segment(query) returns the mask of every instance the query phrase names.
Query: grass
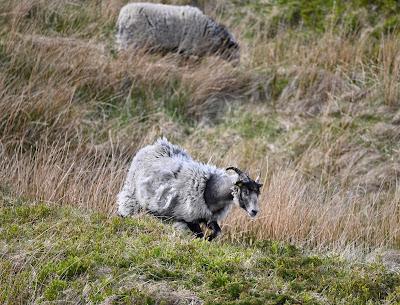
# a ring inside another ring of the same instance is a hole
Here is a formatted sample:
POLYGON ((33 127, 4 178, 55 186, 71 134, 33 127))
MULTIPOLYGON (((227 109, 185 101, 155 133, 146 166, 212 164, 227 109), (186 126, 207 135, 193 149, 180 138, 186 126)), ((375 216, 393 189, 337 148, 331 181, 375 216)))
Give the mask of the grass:
MULTIPOLYGON (((261 199, 262 214, 252 223, 236 210, 224 223, 225 243, 274 239, 323 252, 334 251, 343 255, 364 254, 376 248, 400 248, 399 207, 399 182, 400 172, 397 117, 400 92, 399 33, 394 24, 398 15, 396 3, 389 0, 379 1, 374 9, 364 1, 198 1, 210 15, 227 25, 239 40, 242 56, 240 65, 235 67, 214 57, 182 59, 173 54, 165 56, 143 52, 117 53, 113 46, 114 26, 119 10, 126 0, 75 2, 37 0, 33 1, 1 1, 0 23, 0 182, 10 196, 93 210, 109 215, 115 211, 115 196, 120 189, 132 156, 137 150, 162 135, 183 146, 197 159, 222 167, 237 166, 255 175, 261 168, 265 185, 261 199)), ((64 278, 53 283, 55 291, 64 289, 64 278)), ((186 4, 183 0, 166 2, 186 4)))
POLYGON ((2 247, 1 254, 0 301, 4 304, 17 304, 55 302, 89 303, 98 304, 107 299, 113 304, 199 304, 291 304, 393 304, 400 301, 400 277, 387 271, 378 264, 370 265, 349 263, 335 256, 324 257, 306 254, 294 246, 274 241, 259 241, 251 245, 243 243, 211 243, 181 235, 169 226, 147 216, 124 219, 114 216, 110 218, 99 212, 83 212, 74 208, 11 200, 3 195, 0 205, 0 216, 2 220, 0 243, 2 247))

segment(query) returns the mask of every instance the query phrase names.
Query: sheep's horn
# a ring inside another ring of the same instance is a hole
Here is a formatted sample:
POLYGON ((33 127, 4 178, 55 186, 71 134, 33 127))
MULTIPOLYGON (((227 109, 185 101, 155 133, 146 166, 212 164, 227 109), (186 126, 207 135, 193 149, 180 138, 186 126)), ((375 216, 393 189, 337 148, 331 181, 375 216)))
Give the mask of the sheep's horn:
POLYGON ((261 170, 260 168, 257 178, 256 177, 255 182, 259 183, 261 178, 261 170))
POLYGON ((230 167, 226 168, 226 171, 231 170, 235 171, 239 176, 243 175, 243 172, 239 169, 235 167, 230 167))

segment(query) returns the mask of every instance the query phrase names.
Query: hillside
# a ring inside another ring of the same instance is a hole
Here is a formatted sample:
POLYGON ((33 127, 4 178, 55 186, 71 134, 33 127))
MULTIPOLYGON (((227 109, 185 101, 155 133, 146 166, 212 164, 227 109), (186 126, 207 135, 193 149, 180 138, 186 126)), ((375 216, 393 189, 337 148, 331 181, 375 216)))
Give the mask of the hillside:
POLYGON ((293 0, 180 0, 150 1, 174 4, 195 4, 231 31, 240 43, 241 63, 235 66, 215 57, 185 59, 176 54, 164 55, 144 52, 118 52, 115 47, 115 23, 120 9, 128 0, 42 0, 22 1, 0 0, 0 191, 2 195, 0 221, 1 256, 0 303, 37 303, 61 300, 99 303, 113 295, 116 303, 137 302, 162 304, 161 299, 177 299, 177 293, 187 301, 193 296, 208 303, 257 304, 266 299, 275 304, 389 304, 399 302, 398 278, 378 265, 364 265, 366 258, 390 249, 399 258, 400 238, 400 3, 394 0, 309 1, 293 0), (220 167, 237 166, 254 176, 261 169, 263 184, 260 215, 252 222, 240 209, 234 209, 222 226, 224 234, 215 244, 193 241, 148 217, 124 220, 114 217, 116 199, 134 152, 162 136, 184 147, 194 158, 220 167), (141 289, 131 289, 130 279, 141 289))
POLYGON ((0 240, 0 303, 5 304, 162 304, 360 304, 394 304, 400 301, 400 276, 388 273, 379 265, 350 264, 336 257, 322 257, 305 254, 293 246, 271 241, 259 241, 251 245, 201 241, 179 235, 173 228, 147 216, 127 219, 115 217, 110 218, 101 213, 83 212, 77 209, 16 201, 11 201, 5 197, 0 202, 0 217, 2 221, 0 240))

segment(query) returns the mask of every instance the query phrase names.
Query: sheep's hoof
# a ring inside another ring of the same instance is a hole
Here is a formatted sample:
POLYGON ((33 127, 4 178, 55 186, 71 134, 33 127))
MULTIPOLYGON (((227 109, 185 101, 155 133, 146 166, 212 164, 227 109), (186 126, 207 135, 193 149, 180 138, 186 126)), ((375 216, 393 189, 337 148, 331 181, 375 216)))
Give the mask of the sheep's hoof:
POLYGON ((217 233, 217 235, 213 234, 209 235, 206 239, 209 241, 211 241, 215 239, 218 235, 217 233))
POLYGON ((195 234, 194 234, 196 238, 204 238, 204 233, 197 233, 195 234))

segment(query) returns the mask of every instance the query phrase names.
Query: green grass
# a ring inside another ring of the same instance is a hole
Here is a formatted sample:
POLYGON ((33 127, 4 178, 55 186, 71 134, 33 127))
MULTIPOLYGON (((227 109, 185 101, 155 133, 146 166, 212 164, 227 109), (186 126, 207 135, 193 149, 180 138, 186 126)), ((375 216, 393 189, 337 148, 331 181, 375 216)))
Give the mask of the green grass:
POLYGON ((0 303, 5 304, 25 303, 27 299, 39 303, 47 301, 55 302, 59 300, 97 304, 111 296, 115 304, 171 304, 179 295, 203 300, 207 304, 327 304, 393 304, 400 301, 400 277, 386 271, 380 265, 364 265, 346 262, 336 257, 322 257, 304 254, 297 247, 272 241, 259 241, 252 245, 217 242, 210 243, 177 233, 170 226, 150 217, 131 218, 125 219, 63 207, 40 204, 32 205, 3 199, 0 210, 1 227, 0 242, 2 253, 0 260, 0 303))
POLYGON ((397 34, 399 29, 398 25, 400 5, 398 1, 392 0, 381 0, 377 1, 361 0, 346 1, 342 0, 335 1, 331 0, 285 0, 263 1, 233 1, 235 5, 235 17, 234 22, 239 24, 246 15, 249 16, 248 25, 243 36, 250 41, 257 35, 266 35, 267 38, 274 38, 279 32, 291 30, 297 33, 323 33, 324 31, 331 30, 349 35, 359 34, 364 28, 369 27, 373 28, 373 36, 379 40, 383 34, 396 32, 397 34))
POLYGON ((245 111, 244 107, 235 111, 232 115, 227 117, 220 127, 222 131, 227 130, 231 130, 237 133, 242 137, 248 139, 261 138, 269 141, 273 141, 283 134, 283 130, 279 123, 276 119, 276 115, 272 114, 260 114, 255 112, 245 111))

